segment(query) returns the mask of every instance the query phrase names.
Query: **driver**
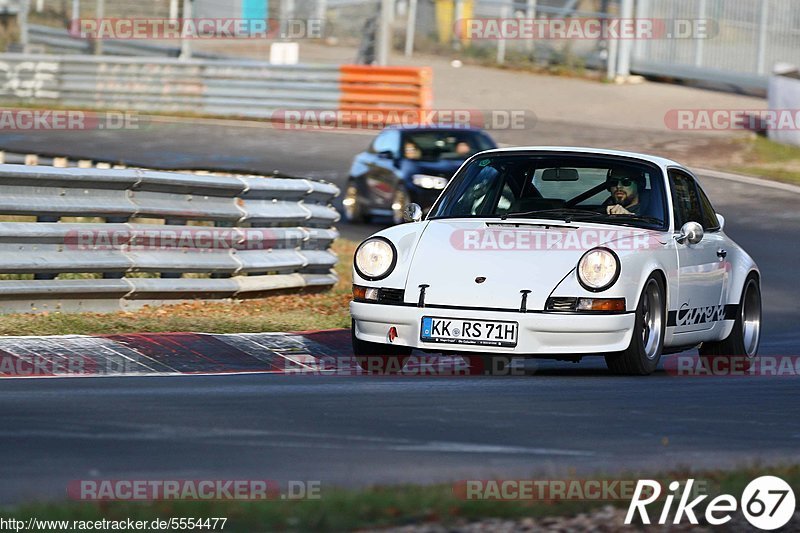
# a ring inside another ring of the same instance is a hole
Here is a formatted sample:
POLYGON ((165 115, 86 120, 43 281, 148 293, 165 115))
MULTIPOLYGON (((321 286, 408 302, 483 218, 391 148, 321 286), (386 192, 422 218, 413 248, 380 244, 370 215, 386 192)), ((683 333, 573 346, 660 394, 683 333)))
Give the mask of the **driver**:
POLYGON ((645 187, 645 179, 642 172, 631 169, 612 169, 607 178, 606 186, 612 196, 605 202, 607 214, 615 215, 634 214, 640 214, 642 207, 640 193, 645 187))

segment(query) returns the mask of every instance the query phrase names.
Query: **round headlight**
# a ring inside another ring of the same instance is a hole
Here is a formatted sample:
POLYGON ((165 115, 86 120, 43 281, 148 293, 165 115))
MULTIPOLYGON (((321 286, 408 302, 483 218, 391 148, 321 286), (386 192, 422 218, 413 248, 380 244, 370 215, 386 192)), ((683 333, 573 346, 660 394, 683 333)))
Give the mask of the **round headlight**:
POLYGON ((375 237, 366 240, 359 246, 355 254, 355 259, 354 263, 356 271, 362 278, 372 281, 383 279, 390 274, 396 265, 397 255, 395 248, 389 240, 379 237, 375 237))
POLYGON ((598 292, 606 289, 613 285, 618 279, 620 271, 619 259, 612 251, 604 248, 595 248, 584 254, 580 260, 578 266, 578 279, 583 287, 593 292, 598 292))

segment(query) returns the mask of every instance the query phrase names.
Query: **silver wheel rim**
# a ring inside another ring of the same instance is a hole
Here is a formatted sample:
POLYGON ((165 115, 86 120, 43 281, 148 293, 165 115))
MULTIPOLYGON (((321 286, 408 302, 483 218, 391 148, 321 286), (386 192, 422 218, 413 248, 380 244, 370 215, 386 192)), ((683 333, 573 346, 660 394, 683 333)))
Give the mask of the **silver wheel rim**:
POLYGON ((649 360, 655 359, 658 355, 661 342, 663 318, 663 309, 661 293, 655 280, 649 280, 642 297, 642 344, 646 358, 649 360))
POLYGON ((407 196, 402 189, 397 189, 395 192, 392 205, 393 216, 393 220, 395 224, 400 224, 404 222, 403 211, 406 204, 408 203, 407 196))
POLYGON ((741 316, 743 342, 746 355, 751 358, 755 356, 759 344, 760 336, 761 312, 761 304, 757 286, 755 280, 751 279, 746 286, 742 299, 741 316))
POLYGON ((352 220, 356 217, 357 209, 357 189, 355 185, 351 184, 346 188, 345 197, 343 201, 343 207, 345 215, 348 220, 352 220))

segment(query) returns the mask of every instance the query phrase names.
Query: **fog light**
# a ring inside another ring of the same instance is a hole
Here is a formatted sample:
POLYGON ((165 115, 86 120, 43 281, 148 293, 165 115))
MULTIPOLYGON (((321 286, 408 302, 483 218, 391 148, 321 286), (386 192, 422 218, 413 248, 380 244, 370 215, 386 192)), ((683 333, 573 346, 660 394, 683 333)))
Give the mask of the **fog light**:
POLYGON ((577 310, 580 311, 594 311, 617 312, 624 312, 626 309, 624 298, 603 299, 583 298, 578 299, 577 310))

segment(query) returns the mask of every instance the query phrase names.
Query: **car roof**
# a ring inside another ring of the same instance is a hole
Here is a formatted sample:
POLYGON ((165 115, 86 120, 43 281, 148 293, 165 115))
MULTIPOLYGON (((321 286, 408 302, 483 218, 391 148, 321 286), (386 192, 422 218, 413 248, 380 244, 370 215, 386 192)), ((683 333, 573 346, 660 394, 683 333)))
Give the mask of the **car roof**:
POLYGON ((549 146, 516 146, 487 150, 475 155, 477 156, 495 154, 493 153, 506 154, 536 152, 557 152, 574 153, 582 155, 601 155, 640 159, 646 161, 665 167, 673 166, 684 167, 684 166, 672 160, 647 154, 625 151, 585 147, 549 146))
POLYGON ((471 126, 455 126, 433 125, 391 125, 386 127, 383 131, 389 130, 410 131, 441 131, 464 132, 485 132, 482 128, 471 126))

